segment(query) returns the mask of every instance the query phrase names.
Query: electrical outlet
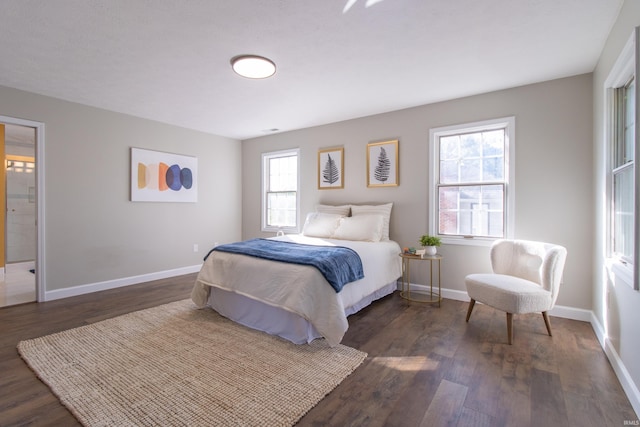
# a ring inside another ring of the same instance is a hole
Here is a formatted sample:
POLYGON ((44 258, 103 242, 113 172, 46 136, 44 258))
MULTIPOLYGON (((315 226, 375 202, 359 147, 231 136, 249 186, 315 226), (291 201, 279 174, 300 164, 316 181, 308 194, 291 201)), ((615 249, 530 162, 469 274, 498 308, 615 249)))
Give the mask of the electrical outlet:
POLYGON ((193 247, 193 252, 198 252, 198 244, 194 244, 193 247))

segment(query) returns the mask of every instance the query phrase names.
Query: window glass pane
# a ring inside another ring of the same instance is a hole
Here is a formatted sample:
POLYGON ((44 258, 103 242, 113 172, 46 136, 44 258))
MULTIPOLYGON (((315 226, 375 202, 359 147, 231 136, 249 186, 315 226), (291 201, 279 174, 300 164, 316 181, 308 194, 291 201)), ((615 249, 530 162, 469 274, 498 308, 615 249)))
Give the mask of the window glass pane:
POLYGON ((297 156, 289 156, 285 157, 278 157, 269 159, 269 191, 295 191, 297 186, 297 156))
POLYGON ((635 134, 635 80, 633 80, 624 88, 625 104, 624 143, 624 156, 623 163, 624 163, 634 160, 635 134))
POLYGON ((481 165, 481 158, 467 158, 461 161, 460 170, 460 175, 461 177, 460 182, 468 183, 473 182, 482 182, 481 165))
POLYGON ((455 160, 448 160, 440 162, 440 182, 448 184, 452 183, 456 183, 460 182, 459 171, 458 167, 459 163, 457 159, 455 160))
POLYGON ((482 144, 483 157, 489 157, 493 156, 502 157, 504 156, 504 137, 505 133, 503 128, 498 130, 483 132, 483 146, 482 144))
POLYGON ((613 249, 615 254, 621 256, 626 260, 631 261, 633 257, 633 250, 634 234, 633 230, 634 216, 634 170, 631 166, 618 171, 614 176, 614 213, 613 218, 614 224, 613 249))
POLYGON ((493 237, 499 238, 504 237, 503 233, 504 227, 504 213, 502 212, 490 211, 488 215, 488 219, 489 223, 488 228, 488 236, 493 237))
POLYGON ((504 163, 503 158, 497 157, 492 157, 488 158, 484 158, 482 166, 483 166, 482 174, 483 178, 482 181, 500 181, 504 179, 504 163))
POLYGON ((460 157, 466 159, 472 158, 476 158, 480 157, 482 145, 482 133, 474 133, 472 134, 467 134, 461 135, 460 140, 460 157))
POLYGON ((296 227, 296 192, 269 192, 267 195, 267 225, 277 227, 296 227))
POLYGON ((449 160, 453 159, 457 160, 459 156, 459 138, 458 134, 453 136, 445 136, 440 138, 440 160, 449 160))
POLYGON ((439 187, 439 221, 438 228, 440 234, 451 235, 461 235, 491 237, 504 237, 504 185, 481 185, 479 186, 446 186, 439 187))
POLYGON ((440 213, 439 222, 439 234, 457 234, 458 230, 458 210, 459 187, 441 187, 439 190, 439 209, 440 213))

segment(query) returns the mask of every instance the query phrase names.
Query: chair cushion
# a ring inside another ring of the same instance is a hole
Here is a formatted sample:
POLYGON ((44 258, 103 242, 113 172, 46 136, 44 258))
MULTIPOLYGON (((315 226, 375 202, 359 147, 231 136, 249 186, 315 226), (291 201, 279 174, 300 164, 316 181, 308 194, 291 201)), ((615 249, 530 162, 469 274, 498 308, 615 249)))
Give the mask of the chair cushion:
POLYGON ((506 312, 516 314, 547 311, 551 309, 553 305, 552 294, 536 283, 531 281, 512 276, 497 274, 471 274, 464 279, 469 297, 477 301, 506 312))

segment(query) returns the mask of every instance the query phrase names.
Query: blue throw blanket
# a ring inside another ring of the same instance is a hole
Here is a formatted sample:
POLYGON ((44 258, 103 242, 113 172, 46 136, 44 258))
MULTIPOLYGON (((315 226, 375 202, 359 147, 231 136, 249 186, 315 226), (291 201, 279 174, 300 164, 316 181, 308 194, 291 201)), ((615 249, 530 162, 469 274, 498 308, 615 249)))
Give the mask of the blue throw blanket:
POLYGON ((277 261, 314 266, 323 274, 329 284, 338 292, 348 283, 364 277, 362 263, 358 254, 350 248, 334 246, 318 246, 301 244, 290 242, 257 238, 250 240, 217 246, 208 253, 204 260, 215 250, 246 255, 277 261))

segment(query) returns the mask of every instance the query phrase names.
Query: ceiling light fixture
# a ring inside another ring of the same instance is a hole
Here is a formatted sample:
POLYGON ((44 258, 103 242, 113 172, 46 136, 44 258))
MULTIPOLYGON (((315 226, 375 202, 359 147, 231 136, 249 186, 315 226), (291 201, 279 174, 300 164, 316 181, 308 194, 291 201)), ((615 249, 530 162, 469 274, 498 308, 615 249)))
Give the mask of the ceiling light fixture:
POLYGON ((275 64, 270 60, 261 56, 251 55, 240 55, 231 59, 231 64, 234 71, 241 76, 254 79, 261 79, 269 77, 275 74, 276 68, 275 64))

